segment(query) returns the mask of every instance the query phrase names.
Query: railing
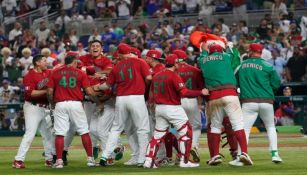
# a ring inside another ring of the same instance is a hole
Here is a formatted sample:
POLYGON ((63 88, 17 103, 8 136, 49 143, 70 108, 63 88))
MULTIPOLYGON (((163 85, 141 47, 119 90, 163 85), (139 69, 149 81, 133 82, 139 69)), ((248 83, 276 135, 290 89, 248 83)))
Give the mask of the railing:
POLYGON ((5 29, 5 33, 8 34, 13 27, 16 21, 21 23, 24 29, 25 28, 30 28, 32 24, 35 19, 40 18, 44 16, 48 15, 48 10, 49 12, 50 8, 49 6, 45 6, 45 7, 40 8, 16 17, 9 18, 9 20, 5 20, 3 24, 4 24, 5 29))
MULTIPOLYGON (((129 20, 124 20, 118 19, 118 23, 119 27, 124 27, 131 23, 135 26, 145 22, 149 25, 151 29, 155 27, 159 21, 168 19, 170 23, 179 22, 183 23, 184 19, 190 19, 192 24, 196 24, 198 19, 198 18, 202 18, 204 25, 211 26, 216 20, 220 18, 224 18, 225 24, 230 25, 234 23, 238 23, 238 20, 233 16, 232 12, 224 12, 222 13, 217 13, 213 15, 209 16, 200 16, 197 14, 184 14, 176 15, 173 17, 169 17, 161 19, 152 17, 134 17, 129 20)), ((93 28, 97 27, 100 32, 106 24, 110 25, 112 18, 97 18, 94 23, 85 25, 77 22, 72 22, 67 25, 68 30, 72 29, 76 29, 79 35, 90 35, 93 28)), ((263 19, 265 14, 271 14, 271 10, 260 10, 262 11, 256 10, 258 11, 250 11, 245 15, 243 19, 247 21, 247 25, 252 28, 258 27, 261 19, 263 19)), ((294 11, 295 16, 298 17, 302 16, 307 15, 307 10, 306 9, 302 10, 298 10, 294 11)))

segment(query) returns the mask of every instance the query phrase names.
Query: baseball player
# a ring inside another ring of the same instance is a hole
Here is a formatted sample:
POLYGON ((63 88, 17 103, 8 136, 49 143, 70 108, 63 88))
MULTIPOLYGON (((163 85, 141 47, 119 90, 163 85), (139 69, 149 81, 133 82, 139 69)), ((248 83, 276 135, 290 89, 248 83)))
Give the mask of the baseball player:
MULTIPOLYGON (((178 151, 178 146, 176 137, 170 132, 169 132, 165 135, 163 144, 160 145, 160 148, 157 154, 156 164, 161 165, 168 165, 173 163, 172 159, 173 155, 173 147, 178 151)), ((151 69, 152 76, 156 75, 159 72, 165 69, 165 65, 162 63, 163 59, 161 58, 162 54, 160 51, 156 50, 149 50, 146 54, 145 60, 151 68, 150 71, 151 69)), ((153 100, 149 100, 147 103, 150 110, 151 118, 152 119, 151 126, 151 133, 153 133, 154 129, 155 122, 154 121, 154 111, 155 109, 153 100)), ((149 94, 149 87, 148 89, 148 96, 149 94)))
POLYGON ((200 165, 196 163, 191 163, 189 160, 190 152, 192 141, 192 128, 189 122, 186 114, 183 108, 182 108, 180 100, 181 96, 192 97, 196 97, 202 95, 208 95, 208 89, 198 90, 188 90, 185 86, 181 78, 175 72, 175 67, 178 60, 177 56, 173 54, 169 54, 165 60, 166 68, 155 75, 152 82, 151 87, 151 92, 153 96, 156 106, 155 111, 156 123, 155 128, 154 135, 149 143, 146 156, 146 160, 143 166, 146 168, 156 168, 155 159, 160 145, 165 135, 168 131, 169 125, 172 124, 177 129, 179 137, 179 146, 180 154, 179 152, 180 161, 179 166, 185 168, 196 167, 200 165))
POLYGON ((37 131, 38 128, 43 138, 43 142, 45 155, 45 166, 52 166, 52 158, 55 153, 53 143, 54 138, 52 135, 50 128, 48 128, 45 118, 48 114, 48 101, 46 96, 47 90, 47 86, 48 79, 50 72, 47 68, 47 58, 42 55, 35 55, 32 61, 34 68, 29 70, 29 72, 24 76, 25 94, 25 102, 23 107, 25 120, 25 133, 20 144, 18 151, 12 166, 15 168, 25 168, 24 160, 37 131))
POLYGON ((107 89, 116 84, 116 98, 115 111, 116 115, 109 136, 106 147, 102 154, 102 157, 100 163, 102 166, 106 165, 106 161, 110 156, 116 145, 118 139, 122 131, 124 130, 126 121, 130 119, 132 120, 134 125, 137 129, 138 144, 139 150, 138 161, 138 166, 142 166, 145 160, 146 145, 148 144, 149 136, 149 119, 144 97, 145 89, 145 81, 150 81, 152 77, 150 73, 149 68, 145 61, 137 58, 130 58, 130 46, 126 44, 121 43, 118 47, 118 52, 120 59, 111 72, 106 82, 100 85, 95 86, 94 90, 99 90, 107 89))
MULTIPOLYGON (((201 104, 201 100, 199 100, 195 97, 193 98, 182 98, 181 100, 181 104, 187 115, 192 126, 193 132, 192 146, 191 153, 194 162, 199 162, 200 158, 198 153, 199 139, 201 135, 201 124, 202 126, 201 120, 200 109, 198 104, 201 104)), ((176 54, 180 63, 179 63, 177 69, 176 67, 176 72, 182 79, 188 89, 193 90, 200 90, 203 88, 204 84, 201 72, 199 69, 186 63, 187 58, 188 58, 186 53, 184 51, 180 50, 174 50, 172 54, 176 54)))
MULTIPOLYGON (((274 91, 276 92, 280 86, 281 82, 277 72, 271 65, 261 58, 263 47, 261 44, 251 43, 249 49, 249 53, 250 57, 242 63, 238 73, 240 89, 240 99, 242 103, 242 108, 244 119, 244 127, 246 135, 248 142, 250 131, 255 121, 259 115, 265 125, 267 131, 272 158, 272 162, 277 163, 283 162, 278 153, 277 142, 277 135, 274 120, 274 111, 273 107, 274 97, 274 91)), ((235 160, 229 163, 235 165, 241 166, 240 165, 237 160, 235 160)))
POLYGON ((205 50, 201 53, 199 62, 203 75, 205 83, 206 88, 209 88, 210 94, 207 99, 209 101, 206 105, 206 115, 210 118, 211 124, 210 136, 211 142, 214 146, 212 150, 213 151, 212 155, 214 155, 208 162, 209 165, 216 165, 221 163, 222 159, 219 153, 220 136, 221 134, 223 125, 222 124, 225 115, 229 116, 230 121, 236 136, 238 142, 242 150, 240 157, 240 161, 245 165, 252 165, 253 163, 248 154, 246 136, 245 136, 242 111, 236 89, 236 80, 231 64, 232 56, 229 54, 223 52, 223 47, 218 44, 212 44, 208 46, 209 52, 209 56, 205 50))
POLYGON ((88 95, 93 95, 93 91, 90 85, 87 76, 84 72, 77 68, 78 62, 76 55, 70 55, 65 57, 65 65, 54 70, 48 83, 47 97, 49 101, 53 106, 55 103, 54 116, 54 128, 56 137, 55 140, 56 153, 57 159, 54 165, 55 168, 63 168, 63 164, 62 155, 64 147, 64 137, 67 133, 71 122, 75 124, 76 130, 81 136, 83 145, 86 151, 88 157, 87 160, 87 166, 95 166, 95 161, 93 157, 91 139, 89 133, 88 125, 85 113, 82 105, 83 95, 82 90, 83 88, 88 95))

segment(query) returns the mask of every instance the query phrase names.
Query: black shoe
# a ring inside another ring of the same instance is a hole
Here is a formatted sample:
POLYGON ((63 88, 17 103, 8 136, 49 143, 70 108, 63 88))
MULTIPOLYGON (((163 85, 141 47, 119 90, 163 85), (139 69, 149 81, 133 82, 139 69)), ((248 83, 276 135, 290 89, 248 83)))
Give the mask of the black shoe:
POLYGON ((68 151, 66 151, 64 150, 62 154, 62 158, 64 166, 67 166, 68 165, 68 161, 67 157, 68 155, 68 151))
POLYGON ((52 163, 55 164, 57 159, 56 155, 53 155, 53 158, 52 163))
POLYGON ((99 164, 99 165, 104 167, 107 166, 107 160, 106 160, 103 158, 101 158, 99 164))

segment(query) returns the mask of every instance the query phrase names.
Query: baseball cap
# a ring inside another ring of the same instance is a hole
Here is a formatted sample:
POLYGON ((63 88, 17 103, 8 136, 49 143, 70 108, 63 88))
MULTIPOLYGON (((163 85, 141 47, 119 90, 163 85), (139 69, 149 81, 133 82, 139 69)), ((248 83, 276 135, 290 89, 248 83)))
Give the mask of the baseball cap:
POLYGON ((160 59, 162 55, 162 53, 157 50, 149 50, 146 55, 147 57, 151 57, 155 59, 160 59))
POLYGON ((262 52, 263 48, 264 48, 262 44, 254 43, 252 43, 252 45, 251 43, 249 47, 250 51, 255 52, 262 52))
POLYGON ((175 65, 175 64, 178 60, 178 59, 177 55, 173 54, 169 54, 166 58, 165 60, 165 64, 168 65, 175 65))
POLYGON ((122 43, 121 42, 118 46, 118 54, 129 54, 131 52, 131 48, 128 44, 122 43))
POLYGON ((78 48, 83 48, 83 46, 82 42, 78 42, 77 45, 78 48))
POLYGON ((223 52, 223 47, 218 44, 211 44, 213 45, 209 45, 208 50, 209 48, 209 53, 218 52, 223 52))
POLYGON ((172 52, 172 53, 176 55, 178 58, 180 62, 185 60, 186 58, 187 60, 187 56, 186 52, 185 52, 182 50, 177 49, 172 52))
POLYGON ((141 58, 141 54, 140 50, 134 47, 129 48, 131 49, 130 52, 138 56, 138 58, 141 58))

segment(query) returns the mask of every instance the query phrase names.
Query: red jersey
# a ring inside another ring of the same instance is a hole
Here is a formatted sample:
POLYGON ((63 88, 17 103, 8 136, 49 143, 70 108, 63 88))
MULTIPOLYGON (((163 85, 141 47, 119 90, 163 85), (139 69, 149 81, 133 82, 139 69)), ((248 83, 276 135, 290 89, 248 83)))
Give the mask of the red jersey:
POLYGON ((165 66, 162 64, 160 63, 158 64, 154 67, 150 69, 153 76, 164 69, 165 69, 165 66))
MULTIPOLYGON (((97 78, 93 76, 88 76, 89 82, 90 82, 90 86, 93 86, 98 84, 102 84, 106 81, 99 78, 97 78)), ((111 94, 112 93, 112 89, 111 88, 109 89, 104 90, 100 91, 103 92, 105 94, 111 94)))
POLYGON ((30 69, 26 75, 24 77, 23 83, 25 87, 25 101, 28 101, 33 103, 42 104, 48 104, 48 102, 46 94, 38 97, 31 97, 31 94, 33 90, 42 90, 47 89, 47 86, 48 80, 50 76, 51 71, 50 70, 46 70, 40 73, 35 71, 34 69, 30 69))
POLYGON ((53 71, 50 79, 48 83, 48 88, 53 88, 54 90, 54 100, 55 102, 68 101, 70 100, 75 101, 82 101, 84 97, 82 90, 83 87, 83 89, 89 87, 90 85, 87 75, 82 71, 79 69, 73 67, 69 67, 65 65, 53 71))
POLYGON ((150 69, 147 63, 143 60, 135 58, 127 58, 117 63, 110 73, 106 83, 111 86, 115 85, 116 83, 117 92, 117 96, 138 95, 144 95, 145 91, 145 78, 151 74, 149 70, 151 70, 150 69))
POLYGON ((101 56, 97 58, 93 58, 91 54, 87 54, 79 57, 80 61, 82 61, 84 67, 85 66, 91 66, 95 65, 95 69, 97 69, 96 72, 98 72, 105 69, 111 68, 113 67, 112 63, 110 59, 103 55, 101 55, 101 56))
POLYGON ((185 84, 186 87, 191 90, 200 90, 203 88, 204 84, 203 78, 200 69, 197 68, 192 66, 185 63, 180 63, 176 69, 176 73, 180 76, 185 84))

